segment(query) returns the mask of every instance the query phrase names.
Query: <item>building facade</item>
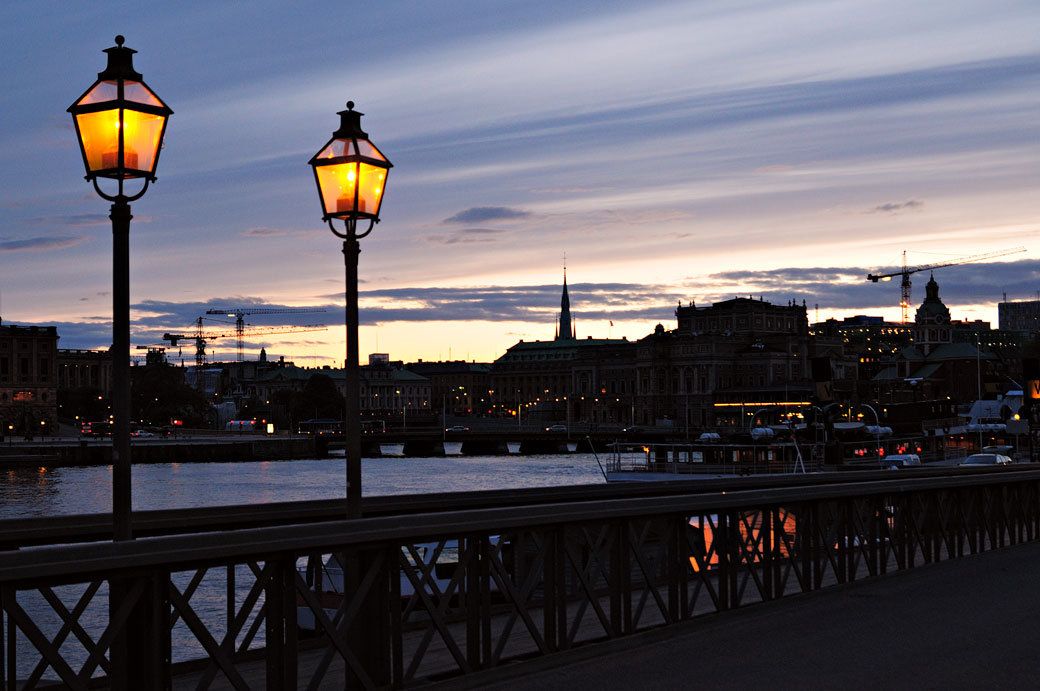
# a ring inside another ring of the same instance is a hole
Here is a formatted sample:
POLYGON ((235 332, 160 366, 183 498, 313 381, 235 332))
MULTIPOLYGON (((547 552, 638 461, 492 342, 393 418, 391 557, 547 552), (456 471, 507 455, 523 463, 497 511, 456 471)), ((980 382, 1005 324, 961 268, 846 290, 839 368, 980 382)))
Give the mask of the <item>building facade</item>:
POLYGON ((55 326, 30 326, 0 325, 0 423, 4 435, 24 438, 57 434, 58 410, 57 401, 58 377, 57 356, 57 331, 55 326))

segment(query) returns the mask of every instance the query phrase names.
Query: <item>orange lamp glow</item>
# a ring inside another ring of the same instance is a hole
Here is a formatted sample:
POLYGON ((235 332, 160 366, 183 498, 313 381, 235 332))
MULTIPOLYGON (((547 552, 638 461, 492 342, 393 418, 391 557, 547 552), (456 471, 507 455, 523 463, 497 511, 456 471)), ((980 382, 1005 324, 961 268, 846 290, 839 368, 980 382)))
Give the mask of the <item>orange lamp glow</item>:
POLYGON ((392 165, 370 140, 360 126, 361 113, 353 110, 354 102, 347 102, 347 110, 338 113, 341 117, 341 125, 332 138, 308 163, 313 167, 323 210, 323 221, 335 218, 350 220, 369 219, 377 222, 389 171, 392 165))
POLYGON ((132 56, 136 51, 123 46, 123 36, 116 36, 117 46, 106 49, 108 65, 93 85, 68 108, 73 117, 88 180, 99 178, 124 179, 143 178, 153 181, 168 117, 173 112, 144 82, 142 76, 133 69, 132 56))

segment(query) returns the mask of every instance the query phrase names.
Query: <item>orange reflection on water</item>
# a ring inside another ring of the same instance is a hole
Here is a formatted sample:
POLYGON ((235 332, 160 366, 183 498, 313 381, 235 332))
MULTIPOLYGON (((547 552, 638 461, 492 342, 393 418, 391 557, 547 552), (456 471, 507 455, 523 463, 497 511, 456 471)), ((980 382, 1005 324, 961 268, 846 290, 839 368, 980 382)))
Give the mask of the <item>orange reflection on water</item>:
MULTIPOLYGON (((762 559, 763 552, 771 552, 774 558, 787 558, 791 556, 788 544, 794 543, 797 526, 797 519, 793 512, 780 508, 781 524, 778 531, 775 525, 771 536, 762 533, 762 511, 745 512, 738 517, 737 523, 741 542, 741 560, 746 563, 758 564, 762 559), (768 542, 772 536, 772 547, 771 551, 768 542)), ((690 516, 688 523, 691 532, 690 541, 699 554, 689 558, 693 572, 700 572, 702 562, 709 571, 719 567, 719 556, 714 550, 714 534, 718 527, 718 515, 690 516)))

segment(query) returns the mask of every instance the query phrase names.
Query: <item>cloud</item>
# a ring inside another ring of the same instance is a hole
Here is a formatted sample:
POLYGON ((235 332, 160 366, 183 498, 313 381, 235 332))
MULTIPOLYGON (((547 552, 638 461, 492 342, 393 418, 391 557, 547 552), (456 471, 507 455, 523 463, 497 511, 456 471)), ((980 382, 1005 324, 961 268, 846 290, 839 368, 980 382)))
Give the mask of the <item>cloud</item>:
POLYGON ((480 223, 498 220, 511 220, 531 216, 530 212, 504 207, 472 207, 459 212, 443 221, 444 224, 480 223))
POLYGON ((99 226, 111 225, 109 216, 102 214, 76 214, 74 215, 65 215, 38 217, 29 219, 28 224, 36 226, 56 226, 54 225, 76 227, 99 226))
POLYGON ((892 202, 880 204, 866 213, 896 213, 907 210, 917 210, 924 206, 924 202, 916 199, 911 199, 904 202, 892 202))
MULTIPOLYGON (((608 320, 658 322, 672 328, 676 303, 704 306, 738 296, 760 298, 773 304, 806 304, 810 309, 843 310, 851 314, 896 308, 900 298, 898 282, 873 284, 865 276, 877 267, 829 267, 825 266, 733 271, 690 277, 679 285, 618 283, 578 283, 569 285, 570 306, 578 324, 608 320)), ((392 323, 456 322, 521 322, 544 325, 546 337, 551 333, 560 308, 561 285, 554 283, 536 285, 448 287, 405 287, 361 291, 359 321, 364 326, 392 323)), ((944 267, 935 273, 941 297, 959 320, 958 305, 994 304, 1007 292, 1009 299, 1034 299, 1040 280, 1040 259, 1007 262, 993 262, 944 267)), ((144 301, 133 305, 132 338, 134 344, 159 344, 164 332, 191 333, 195 319, 210 309, 236 307, 292 310, 292 306, 265 303, 258 299, 239 296, 218 298, 204 302, 174 302, 144 301)), ((293 328, 319 323, 339 326, 342 313, 341 295, 329 295, 318 308, 328 313, 291 312, 247 316, 252 326, 293 328)), ((109 315, 58 324, 62 348, 104 348, 111 339, 109 315)), ((920 304, 927 276, 922 271, 911 275, 913 308, 920 304)), ((233 333, 234 325, 215 317, 206 328, 221 333, 233 333)), ((214 343, 220 351, 233 348, 233 335, 214 343)), ((300 343, 320 342, 320 338, 300 335, 300 343)), ((256 334, 252 341, 259 344, 264 334, 256 334)))
POLYGON ((279 237, 288 235, 289 231, 265 227, 254 227, 240 232, 239 235, 245 237, 279 237))
POLYGON ((471 228, 448 234, 428 234, 423 236, 423 241, 433 244, 446 245, 461 244, 484 243, 497 242, 506 231, 497 229, 479 228, 471 228))
POLYGON ((0 253, 17 251, 40 252, 64 249, 79 244, 86 239, 81 236, 60 236, 58 237, 43 237, 15 240, 0 240, 0 253))

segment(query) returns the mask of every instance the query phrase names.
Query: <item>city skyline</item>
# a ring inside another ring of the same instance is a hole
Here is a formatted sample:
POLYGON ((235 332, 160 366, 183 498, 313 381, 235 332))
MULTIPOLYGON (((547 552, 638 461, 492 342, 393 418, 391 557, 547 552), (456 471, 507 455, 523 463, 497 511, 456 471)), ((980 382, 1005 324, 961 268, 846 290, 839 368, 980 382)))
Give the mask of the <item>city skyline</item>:
MULTIPOLYGON (((905 249, 913 266, 1024 245, 1028 252, 997 261, 942 269, 935 277, 955 319, 995 319, 999 299, 1034 299, 1040 284, 1040 256, 1029 242, 1040 227, 1036 180, 1040 165, 1040 52, 1033 32, 1040 9, 1029 3, 956 2, 938 9, 892 3, 652 3, 555 3, 538 8, 519 3, 387 4, 359 9, 321 2, 303 17, 272 1, 230 6, 192 2, 137 10, 127 3, 16 5, 3 8, 5 124, 0 136, 4 186, 0 196, 0 317, 6 322, 57 324, 65 348, 105 347, 110 341, 111 240, 108 208, 85 183, 66 106, 92 82, 116 33, 124 34, 145 79, 174 110, 153 189, 132 208, 131 287, 133 345, 157 344, 163 331, 184 331, 209 308, 252 305, 326 307, 329 313, 286 320, 250 319, 256 325, 327 323, 330 331, 267 339, 267 351, 305 365, 343 361, 342 266, 338 243, 323 224, 308 160, 337 126, 336 111, 352 98, 373 141, 394 161, 380 224, 361 244, 361 353, 387 352, 395 359, 493 359, 518 340, 552 340, 565 258, 578 336, 642 338, 659 322, 674 327, 674 305, 752 295, 777 303, 806 301, 811 320, 863 313, 898 319, 899 285, 867 283, 867 272, 897 269, 905 249)), ((926 275, 914 276, 914 309, 921 302, 926 275)), ((218 357, 231 357, 234 338, 214 343, 218 357)))

